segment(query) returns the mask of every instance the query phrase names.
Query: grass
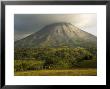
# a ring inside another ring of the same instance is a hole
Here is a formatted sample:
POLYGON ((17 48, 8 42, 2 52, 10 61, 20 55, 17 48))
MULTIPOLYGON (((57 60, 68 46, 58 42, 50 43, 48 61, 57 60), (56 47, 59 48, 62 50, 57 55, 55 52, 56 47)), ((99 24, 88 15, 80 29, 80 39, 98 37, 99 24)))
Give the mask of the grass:
POLYGON ((15 76, 96 76, 97 74, 97 69, 95 68, 78 68, 80 69, 76 69, 62 70, 39 70, 29 71, 15 72, 15 76))

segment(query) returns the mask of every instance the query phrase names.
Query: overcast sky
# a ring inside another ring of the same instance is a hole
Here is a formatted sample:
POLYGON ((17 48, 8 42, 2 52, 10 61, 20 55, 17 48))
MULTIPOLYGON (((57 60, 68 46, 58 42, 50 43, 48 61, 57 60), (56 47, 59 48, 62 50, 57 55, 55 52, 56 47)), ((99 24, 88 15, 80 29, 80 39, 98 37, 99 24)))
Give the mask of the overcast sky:
POLYGON ((97 36, 97 15, 94 13, 90 13, 92 14, 15 14, 14 17, 14 32, 15 38, 14 36, 15 41, 23 38, 35 32, 36 32, 42 28, 46 25, 58 22, 67 22, 71 23, 76 26, 83 30, 92 34, 96 36, 97 36))

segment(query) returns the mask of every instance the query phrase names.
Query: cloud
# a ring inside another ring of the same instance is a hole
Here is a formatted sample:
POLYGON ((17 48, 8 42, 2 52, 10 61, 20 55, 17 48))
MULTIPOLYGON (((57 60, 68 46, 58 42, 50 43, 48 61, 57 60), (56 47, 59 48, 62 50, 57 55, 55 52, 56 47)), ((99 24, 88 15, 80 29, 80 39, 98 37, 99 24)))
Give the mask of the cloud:
POLYGON ((38 31, 43 27, 46 25, 58 22, 69 22, 83 30, 84 30, 94 35, 98 34, 96 33, 97 31, 96 32, 97 28, 97 15, 94 13, 88 14, 84 13, 86 14, 15 14, 14 19, 14 24, 15 36, 15 40, 21 39, 22 38, 30 34, 38 31))

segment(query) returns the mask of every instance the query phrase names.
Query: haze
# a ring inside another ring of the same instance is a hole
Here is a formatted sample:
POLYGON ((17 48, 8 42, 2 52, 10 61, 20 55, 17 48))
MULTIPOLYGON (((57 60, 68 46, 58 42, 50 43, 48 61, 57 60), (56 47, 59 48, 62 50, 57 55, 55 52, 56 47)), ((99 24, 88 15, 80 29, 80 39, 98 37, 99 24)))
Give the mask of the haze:
POLYGON ((15 14, 14 17, 14 41, 21 39, 33 33, 38 31, 45 26, 49 24, 60 22, 67 22, 71 23, 76 26, 83 30, 96 36, 97 36, 97 15, 94 13, 90 13, 92 14, 15 14))

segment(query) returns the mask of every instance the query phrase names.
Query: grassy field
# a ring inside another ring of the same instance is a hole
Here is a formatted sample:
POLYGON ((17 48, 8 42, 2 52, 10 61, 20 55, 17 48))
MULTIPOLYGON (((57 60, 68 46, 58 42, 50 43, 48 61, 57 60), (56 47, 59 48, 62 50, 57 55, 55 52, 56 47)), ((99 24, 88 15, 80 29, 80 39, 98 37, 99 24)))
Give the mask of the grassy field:
POLYGON ((29 71, 15 72, 15 76, 96 76, 97 74, 97 69, 93 68, 83 68, 85 69, 81 68, 80 69, 76 69, 66 70, 39 70, 29 71))

